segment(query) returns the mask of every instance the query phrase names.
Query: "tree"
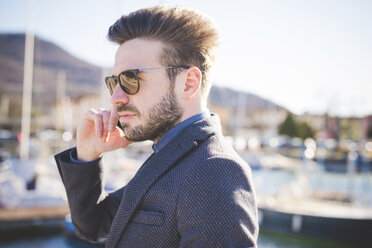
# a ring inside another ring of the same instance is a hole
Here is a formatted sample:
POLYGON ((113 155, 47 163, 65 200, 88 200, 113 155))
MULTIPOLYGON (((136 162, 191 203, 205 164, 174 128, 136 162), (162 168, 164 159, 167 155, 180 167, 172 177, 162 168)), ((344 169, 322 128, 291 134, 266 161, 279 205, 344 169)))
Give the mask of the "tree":
POLYGON ((292 138, 294 137, 298 137, 304 140, 307 138, 314 138, 316 134, 316 131, 306 122, 302 122, 298 121, 294 118, 293 114, 289 112, 286 118, 283 122, 283 123, 279 125, 279 129, 278 132, 280 135, 284 135, 288 136, 292 138))
POLYGON ((298 125, 298 132, 299 130, 298 137, 299 137, 304 140, 307 138, 313 138, 314 140, 316 132, 315 131, 307 122, 299 122, 298 125))
POLYGON ((287 116, 283 123, 279 125, 279 128, 278 132, 279 134, 288 136, 292 138, 295 137, 297 137, 298 131, 298 126, 295 119, 294 118, 292 113, 288 112, 287 116))

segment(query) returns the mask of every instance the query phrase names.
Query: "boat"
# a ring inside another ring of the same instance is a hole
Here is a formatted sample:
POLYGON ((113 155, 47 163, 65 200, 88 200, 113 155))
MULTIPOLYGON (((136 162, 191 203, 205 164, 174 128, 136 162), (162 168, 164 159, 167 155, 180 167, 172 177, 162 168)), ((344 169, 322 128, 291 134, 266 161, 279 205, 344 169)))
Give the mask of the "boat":
POLYGON ((372 229, 372 209, 366 207, 356 206, 351 203, 340 202, 312 199, 280 199, 272 197, 259 202, 258 207, 259 224, 261 230, 277 233, 308 237, 329 241, 334 241, 335 243, 342 244, 342 247, 371 247, 372 239, 371 231, 372 229))
POLYGON ((52 169, 54 165, 50 164, 51 158, 43 162, 36 160, 21 161, 21 160, 6 158, 2 160, 0 168, 0 236, 9 238, 16 237, 21 234, 25 236, 37 234, 63 231, 65 217, 69 210, 62 182, 57 176, 55 169, 52 169))
POLYGON ((62 206, 33 207, 20 207, 8 209, 6 208, 0 208, 0 235, 5 238, 10 239, 19 237, 20 235, 25 236, 32 236, 38 234, 44 234, 57 233, 63 231, 65 215, 70 211, 67 205, 62 206))

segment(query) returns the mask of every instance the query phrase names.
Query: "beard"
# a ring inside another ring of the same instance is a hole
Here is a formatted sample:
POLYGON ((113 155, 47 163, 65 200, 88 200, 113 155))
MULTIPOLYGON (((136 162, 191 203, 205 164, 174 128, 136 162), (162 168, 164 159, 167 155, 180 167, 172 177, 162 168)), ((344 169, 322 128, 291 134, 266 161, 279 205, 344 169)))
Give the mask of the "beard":
POLYGON ((131 105, 118 105, 118 112, 123 111, 131 111, 137 114, 139 118, 145 117, 143 123, 134 127, 130 127, 128 123, 124 122, 120 122, 121 125, 127 139, 135 142, 149 140, 156 140, 170 129, 175 126, 182 116, 182 109, 179 104, 176 98, 174 91, 174 86, 173 88, 171 84, 167 93, 161 100, 148 110, 147 116, 143 116, 140 112, 135 106, 131 105))

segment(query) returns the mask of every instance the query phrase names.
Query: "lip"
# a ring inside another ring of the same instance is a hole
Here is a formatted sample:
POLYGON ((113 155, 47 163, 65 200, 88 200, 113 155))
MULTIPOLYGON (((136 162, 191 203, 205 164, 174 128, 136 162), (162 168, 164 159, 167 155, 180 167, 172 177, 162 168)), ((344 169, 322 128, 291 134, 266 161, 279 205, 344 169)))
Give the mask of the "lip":
POLYGON ((136 118, 136 114, 132 113, 120 113, 119 116, 119 120, 122 121, 133 119, 135 116, 136 118))

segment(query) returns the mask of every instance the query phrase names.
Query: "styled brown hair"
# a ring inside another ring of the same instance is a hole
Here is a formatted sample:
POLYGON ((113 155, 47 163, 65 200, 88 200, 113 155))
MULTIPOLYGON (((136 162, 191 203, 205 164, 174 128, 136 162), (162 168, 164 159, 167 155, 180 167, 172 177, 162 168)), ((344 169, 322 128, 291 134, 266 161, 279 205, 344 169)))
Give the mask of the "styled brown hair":
MULTIPOLYGON (((140 9, 129 14, 121 16, 109 29, 107 37, 110 41, 121 44, 132 39, 139 38, 151 39, 163 42, 165 44, 165 48, 160 59, 164 66, 185 65, 198 67, 203 73, 201 89, 204 93, 208 94, 210 87, 210 83, 208 83, 208 75, 215 56, 215 51, 218 44, 218 34, 211 21, 206 17, 195 11, 180 7, 155 6, 153 7, 140 9)), ((180 69, 170 69, 168 72, 169 78, 173 81, 180 69)))

